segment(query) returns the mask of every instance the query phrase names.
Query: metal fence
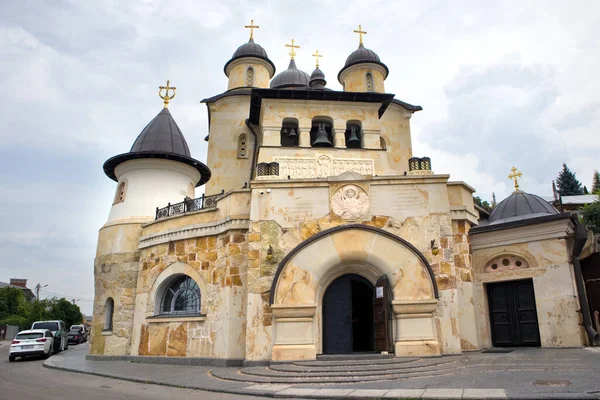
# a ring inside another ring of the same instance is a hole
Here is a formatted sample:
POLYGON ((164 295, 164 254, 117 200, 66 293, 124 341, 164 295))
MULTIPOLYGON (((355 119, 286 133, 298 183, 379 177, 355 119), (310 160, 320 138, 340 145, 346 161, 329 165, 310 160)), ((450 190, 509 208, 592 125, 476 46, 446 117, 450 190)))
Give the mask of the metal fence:
POLYGON ((201 197, 194 199, 187 199, 179 203, 173 204, 169 203, 166 207, 160 208, 156 207, 156 215, 155 220, 199 210, 216 207, 217 202, 224 194, 224 190, 220 193, 215 195, 205 196, 204 193, 201 197))

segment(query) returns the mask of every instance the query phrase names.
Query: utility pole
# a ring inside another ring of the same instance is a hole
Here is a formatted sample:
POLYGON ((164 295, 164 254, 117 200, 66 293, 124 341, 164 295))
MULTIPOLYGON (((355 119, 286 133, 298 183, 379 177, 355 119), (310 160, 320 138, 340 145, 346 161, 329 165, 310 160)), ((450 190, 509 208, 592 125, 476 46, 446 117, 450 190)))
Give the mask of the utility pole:
POLYGON ((38 283, 35 287, 36 292, 36 296, 38 303, 40 299, 40 295, 39 293, 41 288, 47 287, 49 285, 47 284, 43 286, 42 287, 40 283, 38 283))

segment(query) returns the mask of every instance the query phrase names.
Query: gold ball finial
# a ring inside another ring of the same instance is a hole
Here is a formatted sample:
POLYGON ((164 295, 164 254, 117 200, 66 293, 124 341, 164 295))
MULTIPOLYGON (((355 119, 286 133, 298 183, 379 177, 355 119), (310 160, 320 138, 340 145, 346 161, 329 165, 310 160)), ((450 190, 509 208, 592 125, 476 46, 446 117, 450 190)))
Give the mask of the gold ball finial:
POLYGON ((362 26, 360 24, 358 27, 358 30, 355 30, 352 32, 360 34, 359 35, 359 44, 363 44, 363 35, 366 34, 367 34, 367 32, 362 30, 362 26))
POLYGON ((319 66, 319 58, 323 57, 323 56, 321 53, 320 55, 318 50, 316 50, 315 54, 311 55, 316 58, 316 67, 318 70, 319 66))
POLYGON ((176 93, 176 87, 172 87, 168 85, 170 85, 170 81, 168 79, 166 82, 166 86, 159 86, 159 96, 164 102, 164 108, 168 108, 169 101, 173 99, 175 97, 176 93), (170 97, 169 93, 169 90, 172 90, 172 94, 170 97), (162 93, 163 90, 165 90, 165 94, 163 96, 162 93))
POLYGON ((254 29, 258 29, 259 27, 258 25, 254 25, 254 21, 252 18, 250 25, 245 25, 245 29, 246 28, 250 29, 250 40, 253 40, 253 31, 254 29))
POLYGON ((297 53, 293 50, 296 48, 300 48, 300 46, 296 45, 294 45, 294 39, 291 39, 291 44, 285 44, 286 47, 290 47, 291 49, 290 53, 289 54, 291 57, 291 59, 295 59, 294 58, 296 54, 297 53))
POLYGON ((519 189, 519 185, 517 179, 518 177, 519 179, 522 175, 522 173, 518 171, 516 167, 514 165, 511 169, 511 174, 508 175, 509 180, 510 179, 514 179, 514 186, 516 191, 520 190, 519 189))

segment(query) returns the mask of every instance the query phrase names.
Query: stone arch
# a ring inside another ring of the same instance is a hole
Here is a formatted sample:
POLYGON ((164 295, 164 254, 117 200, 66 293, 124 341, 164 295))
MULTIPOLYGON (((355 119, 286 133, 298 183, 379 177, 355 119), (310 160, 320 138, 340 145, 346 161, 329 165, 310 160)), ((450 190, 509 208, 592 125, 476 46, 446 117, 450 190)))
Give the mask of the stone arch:
POLYGON ((270 304, 318 304, 327 284, 343 274, 354 273, 363 276, 374 283, 379 276, 387 274, 393 289, 394 300, 408 299, 413 300, 431 300, 439 298, 437 287, 432 268, 422 253, 406 240, 382 229, 362 224, 350 224, 325 230, 311 237, 298 245, 280 262, 271 287, 270 304))
POLYGON ((524 266, 528 269, 529 268, 535 268, 539 266, 537 260, 532 254, 525 250, 522 249, 518 251, 506 251, 504 250, 495 252, 487 257, 483 262, 479 263, 475 266, 478 274, 489 272, 490 271, 486 271, 486 266, 496 259, 506 256, 510 258, 514 258, 521 259, 528 265, 524 266))
POLYGON ((187 275, 195 281, 200 289, 200 313, 203 313, 206 308, 206 301, 208 294, 206 283, 198 271, 189 265, 178 261, 165 268, 156 278, 149 293, 149 310, 156 315, 160 315, 161 300, 164 294, 164 292, 169 286, 173 279, 182 275, 187 275))

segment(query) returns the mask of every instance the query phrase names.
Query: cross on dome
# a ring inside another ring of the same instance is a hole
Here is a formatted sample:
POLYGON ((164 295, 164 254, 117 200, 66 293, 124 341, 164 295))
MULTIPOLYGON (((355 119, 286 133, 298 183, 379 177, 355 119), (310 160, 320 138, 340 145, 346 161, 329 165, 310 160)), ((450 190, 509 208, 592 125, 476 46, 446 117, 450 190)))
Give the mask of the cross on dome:
POLYGON ((168 85, 170 85, 170 81, 168 79, 166 82, 166 86, 159 86, 159 97, 164 100, 164 108, 168 108, 169 101, 173 99, 175 96, 176 87, 172 87, 168 85), (169 96, 169 90, 172 90, 172 96, 169 96), (165 90, 165 95, 161 95, 163 90, 165 90))
POLYGON ((363 42, 363 34, 367 34, 367 32, 362 30, 362 26, 360 25, 359 24, 358 30, 355 30, 352 32, 360 34, 359 35, 359 44, 362 44, 363 42))
POLYGON ((294 45, 294 39, 291 39, 291 45, 289 44, 285 44, 286 47, 290 47, 291 49, 290 53, 289 54, 291 57, 291 59, 294 59, 294 57, 296 54, 297 53, 293 50, 296 48, 300 48, 300 46, 296 45, 294 45))
POLYGON ((245 25, 245 29, 246 28, 250 29, 250 40, 253 40, 253 31, 256 27, 257 30, 259 27, 258 25, 254 25, 254 21, 252 18, 250 25, 245 25))
POLYGON ((316 67, 318 70, 319 66, 319 58, 323 57, 323 56, 321 53, 320 55, 318 50, 316 50, 315 54, 311 55, 316 58, 316 67))
POLYGON ((518 171, 516 167, 513 166, 511 169, 511 174, 508 175, 509 180, 510 179, 514 179, 514 186, 516 191, 520 190, 519 189, 519 185, 517 179, 518 177, 519 179, 522 175, 522 173, 518 171))

